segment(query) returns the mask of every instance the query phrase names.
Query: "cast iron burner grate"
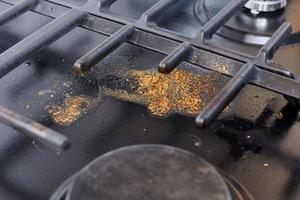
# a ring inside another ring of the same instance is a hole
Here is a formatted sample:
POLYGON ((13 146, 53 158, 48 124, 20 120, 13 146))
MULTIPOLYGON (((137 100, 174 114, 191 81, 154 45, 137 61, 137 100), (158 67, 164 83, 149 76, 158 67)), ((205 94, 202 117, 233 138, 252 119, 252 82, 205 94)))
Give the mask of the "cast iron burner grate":
MULTIPOLYGON (((287 37, 291 35, 292 29, 291 24, 287 22, 283 23, 261 49, 255 57, 213 43, 212 38, 217 31, 234 15, 243 7, 247 0, 233 0, 228 4, 215 16, 204 25, 194 38, 190 38, 172 31, 154 26, 156 19, 164 16, 178 3, 184 0, 161 0, 143 13, 138 20, 127 19, 111 14, 110 7, 117 0, 89 0, 84 6, 78 6, 58 0, 2 0, 0 1, 14 6, 0 14, 0 25, 30 10, 34 12, 54 18, 51 22, 30 35, 0 55, 0 77, 4 76, 29 58, 35 53, 46 47, 77 26, 105 35, 110 36, 95 48, 74 63, 74 70, 81 73, 86 72, 125 42, 140 46, 167 55, 158 66, 159 73, 170 73, 180 63, 184 61, 200 67, 219 72, 233 77, 221 91, 204 109, 196 118, 196 126, 203 127, 210 125, 246 84, 252 84, 281 94, 296 106, 300 97, 300 84, 291 72, 272 62, 273 55, 287 37)), ((66 137, 31 120, 20 116, 0 106, 0 120, 8 125, 42 141, 47 145, 59 150, 67 148, 69 143, 66 137)))

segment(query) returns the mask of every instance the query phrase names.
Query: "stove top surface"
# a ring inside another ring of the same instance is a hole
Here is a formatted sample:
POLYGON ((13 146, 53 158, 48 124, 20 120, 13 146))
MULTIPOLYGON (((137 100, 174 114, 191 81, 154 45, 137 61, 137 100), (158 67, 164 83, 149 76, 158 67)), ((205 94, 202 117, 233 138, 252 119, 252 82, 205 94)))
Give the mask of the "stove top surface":
MULTIPOLYGON (((280 95, 248 84, 229 107, 212 126, 201 130, 194 125, 194 118, 179 113, 164 117, 153 116, 150 108, 114 95, 98 97, 103 88, 124 89, 123 81, 133 78, 114 73, 131 70, 134 74, 137 70, 154 70, 165 55, 129 44, 122 45, 95 68, 92 73, 82 77, 74 74, 72 68, 75 61, 106 38, 106 36, 77 27, 4 77, 0 81, 0 104, 19 113, 29 117, 67 136, 71 140, 72 147, 64 152, 55 152, 45 147, 35 140, 27 137, 0 123, 1 134, 0 139, 0 198, 17 200, 22 199, 48 199, 62 183, 93 160, 106 153, 124 146, 143 144, 160 144, 178 147, 191 152, 203 158, 226 174, 234 178, 246 188, 255 200, 272 199, 299 199, 300 195, 299 178, 300 174, 299 163, 300 150, 298 144, 300 123, 293 121, 297 114, 293 107, 280 95), (69 105, 75 105, 75 110, 65 109, 69 105), (72 118, 63 114, 72 112, 72 118)), ((0 40, 0 53, 4 51, 50 21, 52 19, 33 12, 29 12, 1 26, 0 37, 5 39, 0 40)), ((182 6, 182 13, 171 13, 176 20, 170 21, 163 19, 156 25, 191 37, 202 26, 195 14, 194 0, 187 5, 185 1, 177 6, 182 6)), ((145 10, 154 4, 156 0, 128 0, 115 2, 112 7, 112 13, 125 17, 136 18, 145 10)), ((300 71, 298 66, 300 49, 297 45, 281 47, 275 56, 275 61, 285 66, 297 75, 300 71)), ((255 55, 260 47, 217 36, 214 39, 217 43, 255 55)), ((184 63, 178 68, 193 70, 204 76, 212 73, 206 70, 184 63)), ((216 85, 216 92, 227 81, 228 77, 218 75, 216 85)), ((84 0, 67 0, 73 4, 79 5, 84 4, 84 0)), ((0 12, 11 6, 0 1, 0 12)), ((296 13, 296 7, 285 8, 287 13, 296 13)), ((290 0, 290 5, 297 5, 297 1, 290 0)), ((294 21, 297 32, 300 23, 294 21)), ((289 14, 290 19, 297 19, 294 15, 289 14)))

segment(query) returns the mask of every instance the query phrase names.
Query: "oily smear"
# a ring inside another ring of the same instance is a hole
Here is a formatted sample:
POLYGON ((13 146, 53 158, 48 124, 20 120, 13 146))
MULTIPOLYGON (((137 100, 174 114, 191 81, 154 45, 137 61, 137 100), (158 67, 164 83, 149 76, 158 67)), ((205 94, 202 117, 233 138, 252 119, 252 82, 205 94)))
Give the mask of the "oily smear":
POLYGON ((106 89, 105 94, 109 96, 113 96, 120 99, 146 105, 150 113, 155 116, 164 117, 168 116, 173 113, 176 113, 193 116, 199 113, 217 91, 217 74, 203 75, 198 74, 182 69, 177 69, 168 75, 150 71, 139 71, 133 70, 127 74, 128 78, 127 80, 133 80, 136 82, 133 87, 135 89, 133 93, 130 93, 124 90, 116 90, 106 89))

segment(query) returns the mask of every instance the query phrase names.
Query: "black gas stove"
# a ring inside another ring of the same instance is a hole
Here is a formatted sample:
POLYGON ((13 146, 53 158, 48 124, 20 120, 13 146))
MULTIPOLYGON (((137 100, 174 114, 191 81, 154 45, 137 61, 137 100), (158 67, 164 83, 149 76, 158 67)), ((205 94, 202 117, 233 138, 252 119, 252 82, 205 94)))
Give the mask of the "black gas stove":
POLYGON ((300 127, 299 116, 300 83, 298 79, 299 73, 300 34, 299 11, 300 2, 296 0, 275 0, 271 1, 249 0, 136 0, 0 0, 0 95, 0 174, 0 199, 131 199, 192 199, 231 200, 300 199, 299 168, 300 149, 298 143, 300 127))

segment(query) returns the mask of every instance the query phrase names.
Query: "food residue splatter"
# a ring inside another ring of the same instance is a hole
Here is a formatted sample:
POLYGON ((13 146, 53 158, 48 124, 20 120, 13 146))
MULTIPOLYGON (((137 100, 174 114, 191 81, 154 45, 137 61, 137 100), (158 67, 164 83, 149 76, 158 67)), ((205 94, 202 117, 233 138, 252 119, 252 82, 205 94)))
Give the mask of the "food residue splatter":
POLYGON ((221 73, 229 74, 230 70, 229 65, 228 64, 214 63, 213 66, 215 69, 221 73))
POLYGON ((83 95, 82 96, 66 97, 63 104, 58 106, 46 106, 45 109, 50 113, 52 118, 54 122, 60 125, 67 126, 71 124, 78 119, 81 115, 85 113, 89 110, 94 107, 95 103, 95 100, 83 95))
MULTIPOLYGON (((56 105, 48 105, 44 108, 51 116, 54 122, 59 125, 65 126, 69 126, 79 118, 97 105, 101 98, 107 96, 114 97, 121 100, 145 105, 148 109, 150 114, 160 117, 167 117, 174 113, 191 116, 197 115, 210 101, 218 91, 218 88, 222 87, 224 83, 220 78, 219 73, 210 73, 205 75, 186 69, 176 69, 169 74, 162 74, 155 71, 146 70, 141 71, 137 70, 128 70, 123 73, 110 73, 99 79, 99 93, 97 99, 83 95, 75 96, 66 96, 62 104, 56 105)), ((51 97, 53 90, 44 90, 39 92, 39 96, 50 94, 51 97)), ((73 83, 69 81, 63 82, 63 86, 70 87, 73 83)), ((225 110, 228 111, 228 106, 225 110)))
POLYGON ((133 87, 135 90, 132 94, 125 90, 115 90, 107 89, 105 92, 106 95, 115 97, 124 100, 137 103, 141 103, 147 106, 149 112, 153 115, 161 117, 165 117, 173 113, 176 113, 193 116, 201 111, 202 107, 206 105, 217 90, 216 78, 217 78, 216 74, 204 75, 195 73, 182 69, 175 69, 173 72, 167 75, 151 71, 138 71, 134 70, 129 73, 127 79, 132 80, 136 82, 133 87))
POLYGON ((39 96, 43 96, 47 94, 51 94, 54 93, 54 90, 48 89, 44 89, 46 90, 42 90, 38 92, 38 93, 39 96))

